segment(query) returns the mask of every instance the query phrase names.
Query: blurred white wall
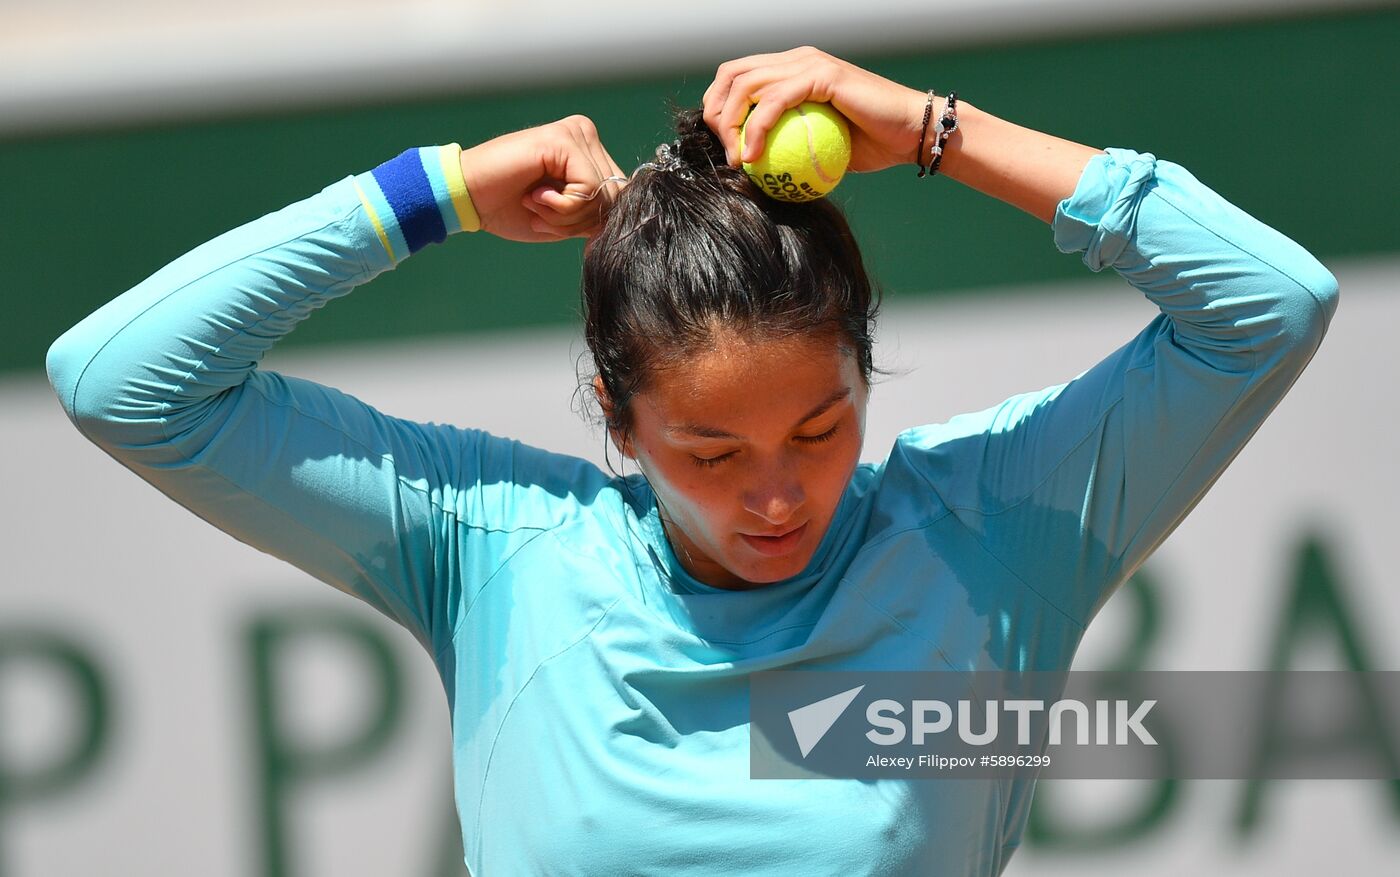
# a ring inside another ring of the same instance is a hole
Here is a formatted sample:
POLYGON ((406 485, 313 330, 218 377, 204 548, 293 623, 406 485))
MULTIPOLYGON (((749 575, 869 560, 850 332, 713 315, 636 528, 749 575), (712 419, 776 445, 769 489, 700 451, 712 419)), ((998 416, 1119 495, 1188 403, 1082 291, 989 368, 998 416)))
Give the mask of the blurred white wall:
POLYGON ((679 68, 752 53, 813 43, 834 52, 919 51, 1026 39, 1393 5, 1393 0, 944 0, 936 5, 917 0, 772 0, 766 3, 726 0, 695 3, 624 0, 578 3, 555 0, 406 0, 390 4, 359 0, 243 0, 234 4, 209 0, 0 0, 0 136, 38 129, 75 128, 334 102, 352 102, 428 92, 469 92, 679 68))
MULTIPOLYGON (((154 491, 79 437, 37 374, 1 380, 0 549, 5 559, 0 608, 0 875, 152 875, 445 875, 454 850, 446 702, 430 660, 409 636, 358 602, 218 532, 154 491), (279 738, 316 751, 353 739, 389 710, 374 658, 381 646, 402 680, 402 702, 384 734, 338 767, 280 778, 280 809, 269 818, 263 771, 268 742, 257 722, 270 719, 279 738), (256 630, 331 618, 331 632, 297 637, 258 676, 256 630), (24 784, 73 759, 94 720, 102 726, 99 751, 63 784, 24 784), (100 711, 67 660, 33 645, 47 635, 93 666, 105 706, 100 711), (283 832, 283 871, 266 867, 269 824, 283 832), (258 679, 270 685, 265 703, 256 698, 258 679)), ((1394 437, 1400 426, 1393 385, 1400 368, 1393 327, 1400 323, 1400 260, 1328 263, 1341 281, 1342 302, 1323 347, 1296 386, 1207 497, 1147 565, 1158 606, 1151 634, 1138 634, 1143 606, 1129 592, 1115 596, 1091 629, 1077 667, 1101 666, 1139 635, 1151 669, 1263 669, 1280 630, 1304 540, 1321 539, 1357 638, 1375 669, 1400 669, 1400 590, 1394 587, 1395 497, 1400 496, 1394 437)), ((889 303, 877 350, 880 364, 903 373, 877 386, 870 408, 866 459, 881 459, 899 429, 994 404, 1008 395, 1066 380, 1137 333, 1156 311, 1125 283, 1120 297, 1070 284, 975 293, 949 302, 889 303)), ((1092 851, 1055 853, 1029 842, 1007 875, 1243 875, 1391 873, 1400 849, 1400 814, 1381 783, 1297 782, 1269 786, 1254 831, 1238 830, 1243 783, 1192 783, 1139 837, 1092 851)), ((333 384, 399 416, 479 427, 602 463, 602 438, 569 410, 581 342, 571 332, 551 331, 271 355, 264 366, 333 384)), ((1142 783, 1075 783, 1041 787, 1059 823, 1091 829, 1140 807, 1142 783)), ((1306 667, 1343 668, 1338 632, 1325 629, 1297 658, 1306 667)))

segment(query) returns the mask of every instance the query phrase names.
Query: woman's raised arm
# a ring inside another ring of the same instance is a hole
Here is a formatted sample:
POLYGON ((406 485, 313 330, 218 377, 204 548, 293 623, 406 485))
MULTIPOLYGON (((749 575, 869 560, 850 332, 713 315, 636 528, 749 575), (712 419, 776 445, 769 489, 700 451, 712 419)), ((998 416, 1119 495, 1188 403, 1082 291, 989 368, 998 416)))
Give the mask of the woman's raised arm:
MULTIPOLYGON (((731 166, 762 154, 767 133, 785 110, 807 100, 830 103, 852 122, 852 170, 864 173, 916 162, 929 95, 889 80, 813 48, 805 47, 778 54, 749 56, 722 64, 703 99, 706 120, 724 142, 731 166), (739 155, 738 129, 747 123, 744 155, 739 155)), ((1058 203, 1070 197, 1088 161, 1102 151, 1005 121, 961 100, 957 104, 958 125, 948 141, 939 173, 1026 211, 1048 223, 1053 220, 1058 203)), ((932 106, 934 117, 943 109, 941 97, 932 106)), ((926 164, 932 140, 928 140, 923 151, 926 164)))
MULTIPOLYGON (((1050 222, 1056 248, 1079 255, 1090 270, 1113 269, 1161 311, 1134 339, 1070 382, 1009 399, 994 408, 903 433, 885 475, 887 488, 905 473, 908 489, 936 499, 1035 594, 1079 625, 1087 624, 1109 592, 1132 573, 1190 511, 1273 410, 1313 357, 1338 303, 1338 286, 1330 272, 1301 246, 1228 202, 1177 164, 1126 148, 1097 150, 1017 126, 960 103, 959 125, 942 163, 942 173, 1050 222)), ((737 129, 756 100, 747 132, 766 131, 784 110, 806 100, 829 101, 852 121, 852 169, 871 170, 914 162, 927 97, 821 52, 804 48, 774 55, 751 56, 722 64, 705 97, 706 117, 737 164, 737 129)), ((751 156, 762 147, 762 134, 745 138, 751 156)))
POLYGON ((149 483, 226 532, 365 600, 407 626, 431 649, 441 649, 471 594, 456 593, 489 575, 496 559, 567 512, 565 500, 603 480, 595 467, 474 431, 396 419, 332 388, 258 369, 265 352, 315 310, 454 231, 479 228, 515 239, 545 241, 586 234, 596 225, 600 199, 571 198, 562 193, 593 190, 616 170, 587 119, 572 117, 462 151, 456 145, 417 148, 200 245, 84 319, 52 344, 46 360, 50 381, 66 412, 85 436, 149 483))

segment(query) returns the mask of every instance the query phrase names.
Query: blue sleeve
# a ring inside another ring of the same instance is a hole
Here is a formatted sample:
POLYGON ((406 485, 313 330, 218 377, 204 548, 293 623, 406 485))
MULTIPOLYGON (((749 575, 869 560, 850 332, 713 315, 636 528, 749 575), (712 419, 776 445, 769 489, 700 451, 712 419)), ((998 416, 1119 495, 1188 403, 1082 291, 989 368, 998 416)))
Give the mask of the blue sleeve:
POLYGON ((50 381, 69 417, 86 437, 156 488, 222 530, 364 600, 408 628, 435 656, 449 641, 471 598, 510 553, 575 509, 578 491, 597 488, 605 480, 595 466, 476 431, 395 419, 333 388, 257 368, 268 348, 314 311, 475 218, 459 184, 444 183, 445 147, 410 151, 366 173, 330 185, 320 193, 232 230, 186 254, 78 323, 51 346, 46 360, 50 381))
POLYGON ((1087 624, 1114 588, 1129 577, 1193 508, 1292 386, 1317 349, 1339 300, 1336 278, 1301 246, 1235 207, 1176 164, 1130 150, 1111 148, 1091 159, 1071 197, 1060 204, 1053 222, 1054 243, 1063 253, 1082 253, 1084 263, 1095 272, 1110 266, 1162 311, 1137 337, 1067 384, 1014 397, 988 410, 905 432, 893 452, 924 478, 945 505, 998 561, 1030 589, 1081 625, 1087 624))

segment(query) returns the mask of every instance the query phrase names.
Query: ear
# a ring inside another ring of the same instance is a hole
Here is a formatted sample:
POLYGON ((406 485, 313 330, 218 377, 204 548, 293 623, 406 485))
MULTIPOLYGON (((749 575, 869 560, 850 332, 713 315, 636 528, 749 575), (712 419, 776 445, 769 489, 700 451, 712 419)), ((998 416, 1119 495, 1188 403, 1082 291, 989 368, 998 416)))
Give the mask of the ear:
POLYGON ((630 459, 636 459, 631 440, 621 429, 614 426, 615 418, 615 410, 611 398, 607 392, 600 375, 595 375, 593 382, 593 388, 603 413, 608 432, 615 446, 624 457, 630 459))

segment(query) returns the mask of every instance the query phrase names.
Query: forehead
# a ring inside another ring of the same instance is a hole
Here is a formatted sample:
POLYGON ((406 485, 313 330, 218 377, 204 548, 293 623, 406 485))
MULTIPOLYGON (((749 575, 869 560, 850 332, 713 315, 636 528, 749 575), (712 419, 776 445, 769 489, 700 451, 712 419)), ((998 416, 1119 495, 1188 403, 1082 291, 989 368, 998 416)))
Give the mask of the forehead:
POLYGON ((859 397, 864 382, 855 355, 832 334, 800 335, 769 339, 755 339, 727 332, 715 334, 707 347, 653 369, 646 389, 638 396, 661 420, 663 426, 685 423, 725 423, 765 416, 790 416, 794 412, 805 413, 840 390, 849 390, 853 402, 859 397))

